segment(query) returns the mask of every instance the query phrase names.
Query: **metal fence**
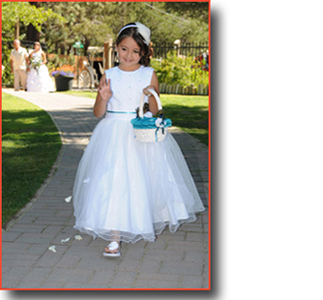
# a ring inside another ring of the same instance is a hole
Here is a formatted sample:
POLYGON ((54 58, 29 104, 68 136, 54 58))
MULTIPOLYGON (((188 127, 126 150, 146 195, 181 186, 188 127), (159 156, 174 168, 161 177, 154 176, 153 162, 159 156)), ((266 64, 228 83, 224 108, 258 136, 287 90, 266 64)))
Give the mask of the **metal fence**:
POLYGON ((208 42, 202 42, 196 43, 192 42, 192 43, 188 42, 188 43, 179 44, 179 45, 173 43, 165 44, 154 43, 152 47, 153 49, 153 57, 158 59, 159 58, 166 58, 167 53, 170 51, 176 51, 178 55, 187 56, 193 56, 195 57, 207 51, 209 47, 209 46, 208 42))

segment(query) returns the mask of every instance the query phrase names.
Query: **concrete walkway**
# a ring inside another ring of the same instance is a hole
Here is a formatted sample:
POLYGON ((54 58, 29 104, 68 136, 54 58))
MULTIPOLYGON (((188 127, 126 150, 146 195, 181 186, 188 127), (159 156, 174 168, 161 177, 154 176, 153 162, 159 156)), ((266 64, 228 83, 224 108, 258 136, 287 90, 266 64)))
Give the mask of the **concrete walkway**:
MULTIPOLYGON (((102 253, 107 242, 101 239, 94 240, 89 236, 81 233, 82 241, 74 238, 79 234, 77 230, 73 229, 74 221, 72 201, 68 203, 64 199, 71 195, 77 166, 94 128, 99 120, 93 116, 92 109, 94 100, 88 98, 71 96, 58 93, 49 94, 18 92, 8 89, 2 91, 22 98, 41 107, 50 114, 61 134, 64 143, 57 160, 48 178, 32 200, 2 232, 2 288, 13 288, 17 289, 36 288, 64 289, 73 288, 101 289, 112 288, 151 288, 155 289, 184 288, 209 288, 209 209, 198 215, 198 220, 194 223, 182 225, 176 233, 172 235, 166 228, 154 243, 140 241, 135 244, 123 244, 121 258, 103 258, 102 253), (52 245, 56 245, 56 253, 47 249, 52 245), (68 238, 71 240, 62 244, 60 240, 68 238)), ((204 204, 207 205, 208 193, 208 148, 196 139, 174 127, 172 133, 182 150, 189 166, 204 204)))

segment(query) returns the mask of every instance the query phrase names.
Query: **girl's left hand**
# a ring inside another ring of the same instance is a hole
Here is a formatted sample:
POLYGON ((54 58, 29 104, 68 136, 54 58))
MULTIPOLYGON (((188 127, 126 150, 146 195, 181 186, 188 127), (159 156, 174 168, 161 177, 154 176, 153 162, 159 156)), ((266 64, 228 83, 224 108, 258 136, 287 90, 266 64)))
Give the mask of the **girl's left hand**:
POLYGON ((143 89, 143 93, 149 97, 151 96, 150 91, 149 93, 148 89, 153 89, 155 92, 156 88, 155 90, 154 86, 150 85, 148 86, 143 89))

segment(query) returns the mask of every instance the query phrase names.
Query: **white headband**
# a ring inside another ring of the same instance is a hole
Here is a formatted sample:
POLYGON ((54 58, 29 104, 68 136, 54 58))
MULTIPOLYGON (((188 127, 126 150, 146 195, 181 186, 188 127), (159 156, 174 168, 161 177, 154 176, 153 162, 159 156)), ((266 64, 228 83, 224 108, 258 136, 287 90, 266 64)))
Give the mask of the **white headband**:
POLYGON ((142 24, 138 22, 135 22, 135 24, 132 24, 124 26, 119 32, 118 35, 119 36, 121 32, 127 28, 135 27, 139 30, 138 31, 144 39, 145 44, 149 46, 150 41, 150 37, 151 33, 149 28, 142 24))

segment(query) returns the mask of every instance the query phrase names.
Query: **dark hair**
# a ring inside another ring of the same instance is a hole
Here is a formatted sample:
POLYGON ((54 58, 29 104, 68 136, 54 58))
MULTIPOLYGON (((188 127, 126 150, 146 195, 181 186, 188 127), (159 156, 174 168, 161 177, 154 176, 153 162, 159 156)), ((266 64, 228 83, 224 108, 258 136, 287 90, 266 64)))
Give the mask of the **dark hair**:
MULTIPOLYGON (((150 48, 146 43, 145 45, 144 39, 140 33, 138 33, 138 28, 136 27, 130 27, 121 31, 121 32, 117 38, 116 43, 117 47, 123 39, 127 37, 132 37, 138 45, 140 49, 140 53, 139 54, 141 57, 140 61, 139 59, 139 64, 146 66, 150 66, 150 55, 151 53, 150 48)), ((135 25, 135 23, 130 23, 124 26, 131 25, 135 25)))

